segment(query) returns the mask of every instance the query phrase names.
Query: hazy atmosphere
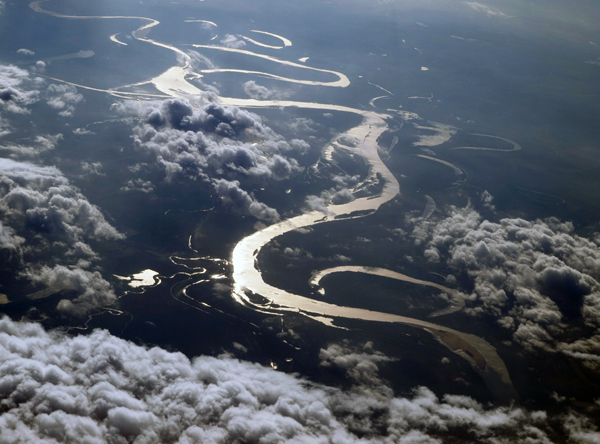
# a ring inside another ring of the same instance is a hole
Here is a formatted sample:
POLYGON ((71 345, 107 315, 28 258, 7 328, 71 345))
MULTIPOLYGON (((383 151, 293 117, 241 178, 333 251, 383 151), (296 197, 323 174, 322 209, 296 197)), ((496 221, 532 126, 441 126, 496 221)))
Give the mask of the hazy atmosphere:
POLYGON ((593 1, 545 1, 255 0, 48 0, 34 1, 0 0, 0 443, 531 443, 600 443, 600 81, 600 5, 593 1))

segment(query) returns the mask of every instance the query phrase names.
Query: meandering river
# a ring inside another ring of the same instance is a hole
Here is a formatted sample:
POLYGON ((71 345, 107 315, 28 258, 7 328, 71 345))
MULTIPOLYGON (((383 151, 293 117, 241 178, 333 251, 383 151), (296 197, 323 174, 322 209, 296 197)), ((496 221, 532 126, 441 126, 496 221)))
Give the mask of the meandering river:
MULTIPOLYGON (((328 205, 325 213, 314 211, 302 214, 269 226, 246 237, 238 242, 231 255, 232 277, 234 284, 233 297, 240 303, 262 312, 279 313, 290 311, 298 312, 329 325, 336 325, 343 319, 403 324, 426 330, 457 354, 468 360, 481 375, 492 392, 498 397, 504 399, 517 399, 518 395, 513 387, 506 367, 493 346, 480 337, 426 321, 387 313, 331 304, 288 292, 266 283, 256 263, 258 254, 263 247, 277 237, 296 229, 327 223, 333 223, 340 218, 366 217, 397 196, 399 192, 398 181, 379 157, 377 140, 388 128, 386 121, 392 115, 331 104, 295 101, 263 100, 220 97, 219 101, 222 105, 250 108, 292 107, 351 113, 362 116, 362 123, 343 134, 358 141, 354 147, 343 147, 363 156, 371 168, 365 182, 380 184, 380 194, 359 198, 344 205, 328 205), (251 294, 261 295, 264 302, 258 302, 251 294)), ((138 84, 151 83, 164 95, 125 92, 118 89, 104 90, 73 84, 80 87, 93 89, 124 98, 153 99, 160 97, 198 97, 204 92, 187 79, 203 75, 192 71, 190 57, 186 52, 174 46, 149 39, 148 34, 152 28, 160 24, 158 20, 143 17, 127 16, 74 16, 53 12, 42 8, 41 4, 50 0, 40 0, 29 4, 34 11, 65 19, 138 19, 145 23, 132 33, 133 38, 174 52, 183 61, 154 78, 138 84)), ((338 78, 329 82, 284 78, 265 72, 258 73, 239 69, 224 69, 203 70, 203 74, 222 72, 233 72, 260 75, 283 81, 307 85, 314 85, 344 88, 350 84, 348 77, 339 72, 315 68, 246 50, 195 44, 196 48, 207 51, 228 51, 298 68, 321 72, 338 78)), ((403 280, 422 285, 430 285, 445 291, 451 290, 441 286, 401 275, 403 280)), ((287 38, 263 31, 252 31, 281 39, 285 47, 292 45, 287 38)), ((389 270, 378 269, 378 273, 399 277, 389 270)), ((111 39, 116 43, 124 44, 113 35, 111 39)), ((365 272, 365 268, 345 271, 365 272)), ((462 149, 482 149, 475 147, 462 147, 462 149)), ((392 94, 383 88, 375 85, 388 93, 392 94)))

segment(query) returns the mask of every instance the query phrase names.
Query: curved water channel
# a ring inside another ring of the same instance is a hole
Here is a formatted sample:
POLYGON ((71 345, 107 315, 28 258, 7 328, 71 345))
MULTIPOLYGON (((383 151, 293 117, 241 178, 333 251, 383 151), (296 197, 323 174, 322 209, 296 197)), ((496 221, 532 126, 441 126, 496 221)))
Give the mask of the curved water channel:
POLYGON ((292 42, 288 39, 282 36, 275 34, 263 31, 257 30, 251 30, 251 32, 258 33, 271 36, 275 38, 280 40, 283 44, 283 46, 275 46, 262 43, 250 38, 246 36, 241 35, 240 37, 249 42, 262 47, 273 49, 283 49, 286 47, 292 46, 292 42))
POLYGON ((497 136, 485 134, 475 133, 469 133, 472 135, 482 137, 495 139, 500 140, 512 145, 512 148, 496 148, 477 146, 464 146, 454 147, 450 150, 467 150, 488 151, 492 151, 509 152, 518 151, 522 149, 521 145, 514 141, 509 139, 497 136))
MULTIPOLYGON (((332 326, 340 319, 349 319, 403 324, 426 330, 457 354, 468 360, 480 374, 493 394, 502 399, 517 399, 518 395, 513 387, 506 367, 493 346, 480 337, 426 321, 392 314, 330 304, 288 292, 270 285, 264 281, 256 262, 257 255, 264 246, 277 237, 298 228, 333 222, 337 219, 364 217, 376 211, 380 206, 393 199, 399 192, 399 183, 379 157, 377 140, 388 128, 386 120, 392 117, 386 114, 330 104, 290 101, 226 98, 222 97, 218 100, 222 105, 252 108, 292 107, 352 113, 363 117, 362 123, 343 134, 358 141, 354 147, 343 147, 362 156, 370 166, 370 172, 367 178, 358 188, 366 183, 377 185, 380 194, 359 198, 344 205, 329 205, 325 213, 313 211, 273 224, 242 239, 234 248, 231 258, 234 285, 233 296, 238 302, 257 310, 273 314, 289 311, 298 312, 332 326), (255 293, 262 298, 252 297, 255 293)), ((204 92, 189 82, 188 78, 202 75, 191 71, 190 57, 182 50, 174 46, 152 40, 146 34, 161 22, 151 18, 128 16, 73 16, 45 10, 39 5, 50 0, 38 0, 29 5, 36 12, 67 19, 136 19, 147 22, 132 33, 133 38, 172 51, 181 57, 184 62, 169 69, 155 78, 138 84, 152 83, 163 95, 126 92, 117 89, 105 90, 72 84, 79 87, 97 90, 122 98, 153 99, 160 97, 198 97, 204 92)), ((283 78, 266 73, 260 75, 301 84, 346 87, 351 83, 344 74, 333 71, 318 69, 249 51, 204 45, 192 45, 200 49, 236 52, 299 68, 323 72, 338 77, 337 81, 321 82, 283 78)), ((249 71, 229 69, 222 69, 217 72, 237 72, 257 74, 249 71)), ((424 281, 412 280, 416 284, 435 286, 424 281)), ((395 273, 388 270, 378 269, 382 273, 395 273)), ((204 74, 218 70, 205 70, 204 74)), ((405 280, 414 278, 402 275, 405 280)), ((284 46, 289 41, 283 38, 284 46)))
POLYGON ((452 300, 448 307, 434 312, 428 315, 430 317, 435 317, 460 311, 465 305, 464 299, 460 298, 457 291, 439 284, 414 278, 388 269, 376 267, 354 266, 350 265, 348 266, 342 266, 334 267, 316 272, 311 276, 310 283, 311 287, 319 287, 320 281, 326 276, 337 273, 349 272, 373 275, 401 281, 419 285, 433 287, 451 296, 452 300))

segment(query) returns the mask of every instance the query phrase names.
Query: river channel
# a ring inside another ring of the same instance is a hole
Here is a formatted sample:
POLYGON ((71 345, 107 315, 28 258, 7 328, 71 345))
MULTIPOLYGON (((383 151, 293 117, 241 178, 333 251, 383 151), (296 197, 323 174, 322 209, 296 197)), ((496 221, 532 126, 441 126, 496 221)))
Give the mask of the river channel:
MULTIPOLYGON (((239 240, 231 255, 232 277, 234 284, 233 296, 236 301, 261 312, 280 314, 291 311, 298 312, 333 327, 341 319, 351 319, 371 322, 398 323, 426 330, 454 352, 470 362, 479 373, 492 393, 500 399, 517 399, 518 395, 514 389, 506 367, 493 346, 480 337, 423 320, 386 313, 331 304, 284 291, 265 282, 257 264, 257 257, 262 248, 277 237, 296 229, 327 223, 335 224, 337 219, 367 217, 400 193, 398 181, 380 158, 378 151, 378 139, 388 128, 386 121, 391 120, 392 115, 332 104, 294 101, 245 99, 220 97, 218 101, 221 105, 248 108, 283 108, 288 107, 357 114, 362 117, 362 123, 340 135, 356 140, 356 145, 344 148, 362 156, 371 168, 364 182, 378 183, 379 194, 359 198, 349 203, 341 205, 329 205, 325 212, 312 211, 276 223, 239 240), (260 302, 252 294, 261 295, 260 302)), ((72 85, 106 92, 117 97, 154 100, 161 97, 201 97, 204 92, 187 79, 219 72, 233 72, 260 75, 287 82, 344 88, 350 84, 348 77, 342 73, 319 69, 250 51, 205 45, 192 45, 200 50, 237 52, 246 56, 255 57, 297 68, 319 71, 338 79, 327 82, 282 78, 267 72, 261 73, 230 68, 204 71, 200 73, 193 72, 189 55, 180 48, 150 39, 148 35, 152 28, 160 24, 159 20, 143 17, 111 16, 74 16, 53 12, 43 8, 41 4, 50 0, 42 0, 29 4, 35 12, 69 20, 138 19, 144 24, 130 34, 137 40, 172 51, 179 56, 179 63, 150 80, 135 85, 152 84, 164 95, 123 92, 124 87, 102 90, 76 84, 72 85)), ((277 36, 284 42, 284 46, 292 45, 285 37, 277 36)), ((113 36, 108 36, 117 44, 123 44, 113 36)), ((459 149, 483 149, 478 147, 463 147, 459 149)), ((252 32, 275 36, 265 31, 252 32)), ((431 285, 422 281, 413 283, 431 285)), ((519 147, 515 144, 513 150, 519 147)))

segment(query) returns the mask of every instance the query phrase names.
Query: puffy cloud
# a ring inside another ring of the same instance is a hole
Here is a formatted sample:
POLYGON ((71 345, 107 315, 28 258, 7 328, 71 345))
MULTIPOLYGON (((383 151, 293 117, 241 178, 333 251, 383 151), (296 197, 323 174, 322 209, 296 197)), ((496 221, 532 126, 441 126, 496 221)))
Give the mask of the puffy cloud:
POLYGON ((128 181, 125 186, 121 187, 120 190, 124 192, 137 191, 145 193, 152 193, 155 189, 154 185, 150 181, 146 181, 139 179, 133 179, 128 181))
POLYGON ((271 223, 279 221, 279 215, 277 211, 260 202, 256 201, 250 194, 240 188, 238 181, 228 181, 224 179, 218 179, 213 182, 215 190, 219 196, 226 204, 253 216, 260 220, 271 223))
POLYGON ((94 135, 96 134, 92 131, 85 128, 75 128, 77 129, 73 130, 73 133, 77 135, 94 135))
MULTIPOLYGON (((425 387, 419 387, 408 397, 394 397, 390 390, 373 390, 379 381, 369 378, 366 385, 359 382, 350 390, 343 391, 226 356, 189 359, 180 353, 168 352, 159 348, 143 348, 96 329, 91 335, 72 337, 60 332, 46 332, 38 325, 1 318, 0 323, 0 403, 3 413, 0 417, 0 441, 6 443, 45 442, 88 443, 152 442, 175 443, 285 442, 300 443, 441 443, 449 435, 456 437, 456 442, 508 442, 549 443, 550 421, 544 412, 531 412, 515 407, 485 407, 467 396, 446 395, 441 399, 425 387)), ((324 362, 354 371, 366 363, 369 376, 376 374, 375 363, 386 359, 368 347, 349 354, 347 346, 322 351, 324 362)), ((577 413, 565 418, 564 430, 569 438, 597 439, 597 432, 589 420, 577 413)))
POLYGON ((0 115, 0 138, 11 133, 12 132, 12 128, 10 124, 4 119, 0 115))
MULTIPOLYGON (((79 296, 72 300, 64 299, 60 301, 57 308, 61 311, 76 316, 83 316, 98 307, 109 305, 114 302, 116 298, 111 286, 102 276, 97 270, 93 272, 79 268, 68 268, 61 265, 57 265, 52 268, 45 266, 38 270, 34 275, 30 275, 32 280, 40 282, 51 288, 61 288, 67 290, 75 290, 79 296)), ((80 255, 87 246, 83 245, 78 245, 80 255)))
POLYGON ((319 211, 325 214, 325 215, 329 215, 333 214, 327 207, 328 203, 325 198, 319 197, 314 195, 310 195, 306 197, 305 203, 308 209, 315 211, 319 211))
MULTIPOLYGON (((305 202, 309 210, 320 211, 327 215, 333 214, 327 208, 328 205, 338 205, 350 202, 355 199, 352 189, 348 188, 355 186, 359 181, 359 176, 341 175, 332 175, 330 179, 335 186, 327 190, 323 190, 319 196, 311 195, 307 196, 305 202)), ((343 141, 347 144, 355 143, 356 139, 345 135, 337 139, 343 141)))
POLYGON ((356 383, 361 385, 376 386, 381 386, 383 383, 378 374, 378 363, 391 361, 392 359, 374 350, 372 342, 368 342, 363 345, 361 349, 356 350, 347 343, 341 344, 331 344, 325 349, 320 350, 319 357, 321 361, 320 365, 326 367, 337 367, 345 371, 347 376, 356 383))
POLYGON ((41 153, 55 149, 59 141, 63 139, 63 135, 59 133, 55 135, 39 135, 34 138, 35 145, 29 145, 9 144, 0 146, 0 151, 4 151, 8 153, 11 158, 35 158, 41 153))
POLYGON ((18 49, 17 52, 18 54, 23 55, 31 56, 35 55, 35 52, 31 50, 24 48, 20 48, 22 49, 18 49))
MULTIPOLYGON (((473 315, 490 315, 497 318, 499 324, 513 332, 513 338, 528 350, 543 349, 550 351, 561 350, 573 356, 595 361, 591 356, 600 353, 600 337, 584 338, 568 345, 563 343, 563 336, 573 321, 582 320, 587 326, 597 329, 600 323, 600 248, 597 243, 574 234, 572 223, 563 223, 555 218, 533 221, 505 218, 496 223, 485 220, 470 206, 461 209, 450 207, 447 217, 440 220, 421 221, 408 218, 409 224, 414 224, 411 236, 416 244, 424 247, 424 254, 428 259, 448 266, 454 273, 468 276, 472 280, 473 291, 467 298, 466 313, 473 315)), ((491 195, 484 195, 482 204, 491 205, 491 195)))
POLYGON ((282 253, 286 258, 291 259, 301 259, 299 258, 305 259, 314 260, 314 256, 309 252, 301 248, 295 247, 297 248, 286 247, 283 251, 282 253))
POLYGON ((0 249, 5 250, 9 250, 9 252, 15 252, 20 250, 22 245, 26 240, 22 237, 17 235, 14 229, 9 226, 5 226, 0 220, 0 249))
POLYGON ((0 65, 0 108, 12 113, 23 114, 29 113, 27 106, 38 101, 40 93, 39 89, 45 83, 43 79, 39 78, 31 78, 27 71, 12 65, 0 65))
POLYGON ((238 137, 244 135, 257 137, 271 135, 267 133, 268 129, 262 125, 258 116, 235 107, 225 107, 216 103, 210 103, 201 107, 194 104, 185 99, 176 98, 166 100, 162 102, 137 103, 125 102, 116 106, 116 110, 122 112, 134 112, 141 115, 147 123, 157 130, 166 127, 170 127, 176 130, 210 133, 215 133, 220 136, 227 137, 234 135, 238 137))
POLYGON ((316 133, 316 128, 321 125, 311 119, 302 117, 299 117, 292 120, 288 124, 288 128, 295 133, 304 133, 302 134, 311 133, 316 133))
POLYGON ((44 73, 46 68, 46 63, 42 61, 37 61, 34 66, 30 67, 33 72, 44 73))
POLYGON ((70 118, 75 110, 75 106, 83 100, 83 96, 77 92, 76 87, 68 84, 50 84, 46 90, 45 96, 47 105, 55 109, 60 110, 59 115, 70 118))
POLYGON ((19 226, 34 227, 41 224, 46 233, 69 233, 74 240, 86 238, 97 240, 116 239, 122 236, 106 221, 98 208, 92 205, 73 187, 69 184, 67 179, 55 167, 40 167, 28 163, 18 162, 7 159, 0 159, 0 174, 2 178, 2 194, 0 200, 0 210, 6 219, 19 226))
POLYGON ((481 194, 480 198, 483 205, 486 208, 493 211, 495 210, 495 207, 492 202, 493 202, 493 196, 486 190, 484 190, 481 194))
POLYGON ((354 197, 352 191, 348 189, 344 188, 336 191, 331 196, 331 203, 335 205, 338 205, 350 202, 354 200, 354 197))
POLYGON ((123 237, 104 217, 97 207, 89 203, 85 197, 69 184, 68 180, 55 167, 42 167, 0 158, 0 220, 2 224, 2 234, 0 238, 0 249, 7 250, 20 262, 20 274, 32 282, 42 284, 57 291, 63 289, 76 291, 78 296, 72 301, 60 301, 58 308, 66 313, 81 315, 95 307, 109 303, 116 299, 109 283, 104 280, 98 271, 87 270, 98 257, 89 245, 89 241, 101 241, 118 239, 123 237))
POLYGON ((90 175, 105 176, 105 175, 102 171, 102 166, 100 162, 94 162, 90 163, 86 162, 82 162, 81 167, 82 171, 84 175, 90 175))
POLYGON ((320 211, 327 215, 332 214, 332 212, 328 210, 327 206, 331 204, 336 205, 344 204, 355 200, 352 190, 338 186, 338 189, 333 188, 329 190, 324 190, 320 196, 310 195, 306 197, 305 204, 311 210, 320 211))
MULTIPOLYGON (((294 247, 286 247, 281 250, 277 247, 272 247, 272 251, 278 250, 281 251, 282 256, 291 262, 287 264, 287 267, 294 267, 293 262, 300 261, 311 261, 312 263, 321 262, 352 262, 352 259, 341 254, 337 254, 329 256, 316 256, 312 253, 302 248, 294 247)), ((311 232, 302 228, 295 231, 302 233, 306 233, 311 232)))
POLYGON ((355 147, 361 142, 355 137, 351 136, 347 134, 345 134, 341 136, 336 140, 341 144, 350 147, 355 147))
POLYGON ((163 170, 167 181, 183 178, 211 183, 225 202, 242 211, 265 221, 276 221, 279 217, 276 211, 259 202, 248 192, 243 189, 248 184, 264 184, 269 181, 288 179, 302 170, 294 156, 301 156, 306 152, 307 144, 303 141, 295 139, 288 142, 262 123, 258 116, 235 107, 225 107, 215 103, 200 106, 183 99, 168 99, 163 102, 143 103, 124 102, 115 106, 118 113, 138 117, 143 121, 133 128, 135 150, 147 153, 155 165, 163 170))
MULTIPOLYGON (((297 160, 283 156, 296 150, 295 141, 289 143, 262 124, 257 116, 234 107, 228 108, 212 103, 196 110, 189 101, 181 99, 170 99, 157 106, 134 110, 141 113, 146 123, 134 128, 134 142, 136 149, 146 151, 155 156, 158 163, 163 166, 169 180, 181 175, 194 179, 222 176, 233 178, 242 177, 260 180, 287 178, 300 170, 297 160)), ((124 105, 118 108, 122 112, 131 112, 131 105, 124 105)))
POLYGON ((582 415, 572 412, 570 412, 564 420, 565 427, 569 434, 572 441, 583 444, 596 444, 600 442, 600 432, 596 426, 589 419, 582 415))

